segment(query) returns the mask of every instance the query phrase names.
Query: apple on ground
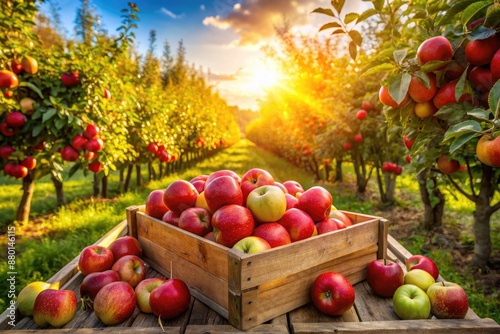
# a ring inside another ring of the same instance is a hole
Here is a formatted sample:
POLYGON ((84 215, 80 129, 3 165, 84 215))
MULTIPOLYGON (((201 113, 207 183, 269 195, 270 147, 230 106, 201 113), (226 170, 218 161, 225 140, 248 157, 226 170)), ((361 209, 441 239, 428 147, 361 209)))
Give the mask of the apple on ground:
POLYGON ((250 254, 264 251, 272 248, 270 244, 264 239, 260 237, 251 235, 240 240, 235 244, 234 244, 232 248, 248 254, 250 254))
POLYGON ((93 301, 100 290, 106 285, 110 283, 120 281, 120 278, 117 273, 113 270, 108 270, 101 272, 95 272, 88 275, 84 278, 80 286, 80 297, 84 303, 88 300, 93 301))
POLYGON ((206 183, 204 193, 206 202, 211 212, 215 213, 218 209, 226 205, 232 204, 242 206, 244 202, 243 201, 243 194, 239 184, 234 177, 228 175, 224 175, 216 178, 211 181, 206 183))
POLYGON ((377 295, 385 297, 392 297, 397 289, 404 283, 404 273, 401 267, 398 263, 387 259, 378 259, 370 262, 367 267, 366 278, 367 282, 370 287, 377 295))
POLYGON ((134 289, 141 281, 145 279, 146 275, 146 269, 144 264, 142 260, 138 257, 134 255, 126 255, 117 260, 113 265, 112 270, 116 271, 121 280, 129 284, 134 289))
POLYGON ((279 224, 275 222, 265 223, 260 225, 255 228, 252 235, 257 236, 267 241, 272 248, 277 247, 284 245, 290 244, 291 240, 290 236, 288 232, 283 225, 279 224))
POLYGON ((150 192, 147 198, 145 206, 145 213, 160 220, 163 216, 169 209, 165 204, 163 199, 164 195, 164 190, 154 190, 150 192))
POLYGON ((245 173, 241 178, 240 185, 242 191, 243 197, 243 203, 246 203, 247 197, 253 190, 266 185, 274 185, 274 179, 272 175, 265 170, 258 168, 252 168, 245 173))
POLYGON ((33 310, 33 319, 36 324, 41 327, 45 327, 50 326, 58 328, 63 326, 72 320, 77 310, 77 299, 75 293, 70 290, 63 290, 47 289, 40 292, 36 298, 33 310))
POLYGON ((284 182, 283 181, 283 185, 287 190, 290 195, 295 196, 298 192, 300 193, 304 192, 304 190, 302 186, 299 182, 293 180, 289 180, 284 182))
POLYGON ((435 283, 435 281, 431 274, 430 275, 427 271, 420 269, 414 269, 407 272, 404 277, 404 284, 412 284, 417 286, 424 291, 427 291, 428 287, 435 283))
POLYGON ((187 181, 183 180, 175 180, 168 186, 164 192, 164 203, 170 210, 179 215, 187 208, 194 207, 195 203, 198 193, 196 189, 193 184, 187 181))
POLYGON ((158 317, 165 320, 168 319, 172 319, 180 315, 188 309, 191 301, 191 294, 189 288, 181 279, 171 278, 151 292, 149 301, 152 312, 158 317))
POLYGON ((253 189, 247 196, 246 206, 252 213, 257 222, 261 223, 266 222, 274 222, 280 219, 286 211, 287 204, 285 195, 279 187, 272 185, 266 185, 253 189))
POLYGON ((431 306, 429 298, 424 290, 413 284, 403 284, 394 292, 393 299, 393 308, 398 317, 404 320, 423 319, 429 318, 431 311, 431 306))
POLYGON ((405 263, 407 271, 415 269, 421 269, 427 271, 436 281, 439 276, 439 270, 437 266, 434 261, 430 258, 424 255, 413 255, 406 259, 405 263))
POLYGON ((80 254, 79 260, 78 264, 79 268, 83 275, 87 275, 93 272, 101 272, 107 270, 111 268, 114 262, 114 257, 113 252, 109 249, 105 247, 97 245, 91 245, 84 248, 80 254))
POLYGON ((196 207, 192 207, 187 209, 181 213, 178 223, 178 227, 182 229, 190 232, 195 234, 199 236, 203 236, 212 230, 211 220, 213 215, 207 210, 203 208, 196 207))
POLYGON ((312 237, 317 230, 311 217, 305 212, 297 208, 293 208, 286 211, 281 219, 276 222, 281 225, 286 229, 290 236, 291 241, 294 242, 312 237))
POLYGON ((465 318, 469 308, 467 295, 464 289, 458 284, 450 282, 438 282, 431 285, 427 290, 427 294, 429 298, 431 306, 431 312, 437 319, 461 319, 465 318))
POLYGON ((161 285, 166 282, 166 279, 161 277, 155 277, 153 278, 147 278, 142 281, 136 286, 135 291, 137 305, 140 311, 146 313, 152 313, 151 307, 149 301, 151 292, 155 289, 161 285))
POLYGON ((314 305, 317 309, 323 313, 334 316, 338 316, 341 315, 347 311, 353 306, 355 299, 355 292, 353 287, 351 284, 342 274, 334 272, 324 272, 317 277, 313 282, 311 288, 311 298, 314 305))
POLYGON ((53 289, 57 290, 59 284, 52 284, 40 281, 36 281, 28 284, 22 289, 17 297, 17 302, 19 311, 25 316, 32 316, 33 312, 33 308, 35 303, 35 301, 40 292, 49 289, 53 289))
POLYGON ((337 219, 344 223, 344 224, 346 227, 354 225, 351 219, 344 213, 343 212, 336 209, 332 209, 328 217, 337 219))
POLYGON ((174 226, 178 227, 178 223, 179 221, 180 215, 177 214, 169 210, 169 211, 166 212, 162 218, 162 222, 163 221, 174 226))
POLYGON ((320 186, 313 186, 307 190, 302 193, 298 199, 297 208, 304 211, 311 217, 314 222, 324 221, 329 215, 331 211, 333 201, 332 196, 326 189, 320 186))
POLYGON ((114 259, 115 262, 122 257, 128 255, 134 255, 140 257, 142 256, 142 247, 139 242, 135 237, 129 236, 124 236, 118 238, 111 243, 108 247, 113 253, 114 259))
POLYGON ((94 300, 94 312, 96 315, 105 325, 110 326, 121 323, 130 317, 134 311, 136 306, 136 297, 134 289, 126 282, 119 281, 108 284, 99 291, 94 300))
POLYGON ((249 209, 240 205, 230 204, 222 207, 215 212, 212 217, 212 223, 214 235, 214 241, 229 248, 234 246, 234 244, 245 237, 252 235, 255 225, 253 216, 249 209))

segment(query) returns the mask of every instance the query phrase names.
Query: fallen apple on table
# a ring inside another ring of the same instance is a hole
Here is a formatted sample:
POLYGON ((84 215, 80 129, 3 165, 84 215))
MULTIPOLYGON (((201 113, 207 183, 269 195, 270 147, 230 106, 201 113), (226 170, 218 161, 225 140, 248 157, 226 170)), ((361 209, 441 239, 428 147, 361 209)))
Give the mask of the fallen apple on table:
POLYGON ((152 291, 149 298, 150 307, 154 314, 163 320, 175 318, 187 310, 191 301, 191 293, 185 282, 179 279, 173 278, 168 280, 152 291))
POLYGON ((166 279, 161 277, 155 277, 151 278, 147 278, 142 281, 136 286, 135 290, 137 305, 140 311, 146 313, 151 313, 153 312, 151 308, 149 300, 151 292, 155 289, 161 285, 166 282, 166 279))
POLYGON ((48 289, 40 292, 36 298, 33 310, 33 319, 36 324, 41 327, 53 326, 58 328, 63 326, 72 320, 77 310, 77 299, 75 293, 70 290, 62 290, 48 289))
POLYGON ((450 282, 438 282, 431 285, 427 290, 427 294, 429 298, 431 306, 431 313, 439 319, 461 319, 465 318, 469 308, 467 295, 464 289, 458 284, 450 282))
POLYGON ((140 257, 142 256, 142 247, 139 242, 135 237, 129 236, 125 236, 118 238, 111 243, 108 247, 113 253, 114 259, 115 262, 124 256, 129 255, 134 255, 140 257))
POLYGON ((81 251, 78 264, 79 269, 83 275, 87 275, 94 272, 101 272, 107 270, 111 268, 114 262, 114 257, 113 252, 109 249, 105 247, 97 245, 91 245, 86 247, 81 251))
POLYGON ((49 289, 57 289, 59 284, 52 284, 40 281, 36 281, 28 284, 22 289, 17 297, 18 308, 21 313, 26 316, 31 316, 33 313, 33 309, 36 299, 40 292, 49 289))
POLYGON ((421 269, 427 271, 436 281, 439 276, 439 270, 435 262, 430 258, 426 256, 422 255, 411 255, 405 262, 406 267, 408 271, 415 269, 421 269))
POLYGON ((121 280, 129 284, 134 289, 141 281, 145 279, 146 275, 146 269, 143 261, 138 257, 134 255, 127 255, 122 257, 112 265, 112 270, 116 271, 121 280))
POLYGON ((429 298, 424 290, 413 284, 404 284, 395 291, 393 298, 393 307, 396 314, 403 320, 422 319, 428 319, 431 313, 431 306, 429 298))
POLYGON ((319 275, 312 284, 311 289, 311 298, 314 305, 317 309, 323 313, 334 316, 341 315, 350 309, 354 305, 355 297, 355 290, 351 284, 342 274, 334 272, 326 272, 319 275))
POLYGON ((403 270, 399 264, 393 261, 386 259, 378 259, 370 262, 367 267, 366 279, 369 286, 377 295, 385 297, 392 297, 397 289, 404 283, 404 274, 403 270))
POLYGON ((115 325, 123 322, 131 316, 136 306, 136 297, 134 289, 128 283, 121 281, 108 284, 101 289, 97 294, 94 300, 94 312, 99 319, 106 325, 115 325))

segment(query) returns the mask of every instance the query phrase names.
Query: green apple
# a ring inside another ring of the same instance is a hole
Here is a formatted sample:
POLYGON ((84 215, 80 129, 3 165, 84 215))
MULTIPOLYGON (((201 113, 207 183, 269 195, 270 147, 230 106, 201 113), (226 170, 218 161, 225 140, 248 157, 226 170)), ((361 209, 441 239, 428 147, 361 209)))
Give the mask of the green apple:
POLYGON ((272 185, 265 185, 252 190, 248 195, 246 204, 247 208, 251 211, 256 221, 263 223, 264 222, 275 222, 282 217, 286 210, 286 198, 284 193, 279 187, 272 185))
POLYGON ((412 284, 404 284, 396 290, 393 296, 393 307, 396 314, 403 320, 420 319, 425 319, 429 318, 431 311, 431 304, 429 298, 425 292, 417 286, 412 284))
POLYGON ((49 288, 54 289, 58 289, 59 284, 52 284, 40 281, 36 281, 31 283, 30 283, 21 290, 17 298, 18 306, 19 310, 23 315, 28 316, 32 316, 33 312, 33 308, 35 303, 36 298, 40 292, 49 289, 49 288))
POLYGON ((245 253, 250 254, 259 252, 267 250, 271 248, 270 244, 264 239, 260 237, 256 236, 249 236, 242 239, 235 244, 232 248, 235 249, 239 250, 245 253))
POLYGON ((417 286, 423 290, 423 291, 427 291, 428 287, 435 283, 435 279, 427 271, 420 269, 413 269, 406 273, 404 279, 404 284, 412 284, 417 286))

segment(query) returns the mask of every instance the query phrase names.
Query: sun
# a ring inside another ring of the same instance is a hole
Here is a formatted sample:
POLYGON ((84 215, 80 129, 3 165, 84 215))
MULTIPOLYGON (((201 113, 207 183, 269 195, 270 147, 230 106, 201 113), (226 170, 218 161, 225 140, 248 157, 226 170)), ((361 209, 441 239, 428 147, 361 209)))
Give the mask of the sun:
POLYGON ((250 82, 250 87, 254 90, 259 90, 263 91, 268 88, 274 86, 279 83, 280 79, 282 79, 282 75, 276 63, 270 60, 266 60, 261 62, 254 67, 251 73, 250 82))

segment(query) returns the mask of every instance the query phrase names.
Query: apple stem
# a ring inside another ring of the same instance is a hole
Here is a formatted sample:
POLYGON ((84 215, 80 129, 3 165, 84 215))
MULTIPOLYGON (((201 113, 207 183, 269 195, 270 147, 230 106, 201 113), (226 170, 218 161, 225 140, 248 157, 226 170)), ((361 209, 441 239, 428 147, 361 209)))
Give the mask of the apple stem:
POLYGON ((158 322, 162 330, 162 332, 165 332, 161 318, 161 316, 158 317, 158 322))
POLYGON ((170 263, 170 270, 171 268, 170 273, 170 279, 174 278, 173 277, 173 265, 171 260, 170 263))

